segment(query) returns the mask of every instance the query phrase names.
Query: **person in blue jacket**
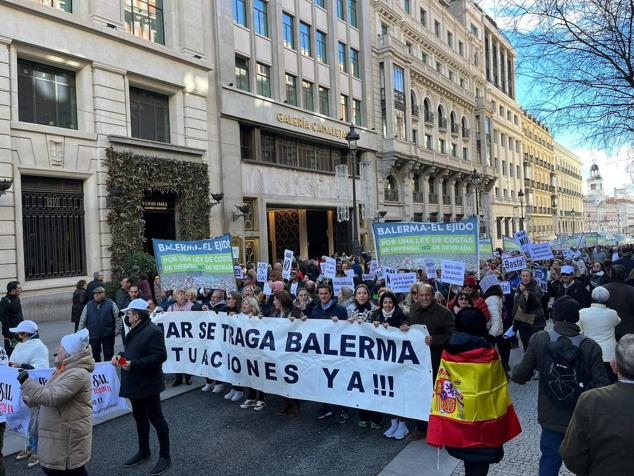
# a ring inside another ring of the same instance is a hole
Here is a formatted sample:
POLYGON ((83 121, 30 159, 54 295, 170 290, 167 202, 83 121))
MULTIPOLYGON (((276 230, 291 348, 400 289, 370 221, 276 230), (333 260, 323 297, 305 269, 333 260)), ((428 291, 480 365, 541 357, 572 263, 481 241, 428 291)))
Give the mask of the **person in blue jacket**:
POLYGON ((320 284, 317 289, 319 300, 313 307, 309 318, 314 319, 332 319, 333 321, 342 320, 347 320, 347 313, 346 308, 341 305, 337 304, 333 297, 332 288, 328 285, 324 284, 320 284))

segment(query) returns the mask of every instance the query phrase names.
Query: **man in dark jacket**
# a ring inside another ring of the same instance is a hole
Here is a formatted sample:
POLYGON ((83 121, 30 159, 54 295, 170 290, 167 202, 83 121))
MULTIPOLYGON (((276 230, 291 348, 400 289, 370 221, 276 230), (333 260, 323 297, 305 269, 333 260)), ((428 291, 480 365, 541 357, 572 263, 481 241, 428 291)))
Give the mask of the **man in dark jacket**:
POLYGON ((121 319, 117 305, 110 299, 106 297, 104 287, 96 287, 93 292, 93 299, 88 302, 84 308, 80 317, 79 329, 87 328, 90 335, 90 344, 95 362, 101 362, 101 355, 103 349, 103 361, 109 361, 114 354, 114 349, 115 337, 122 333, 122 328, 121 319))
POLYGON ((623 336, 630 333, 634 333, 634 287, 630 286, 624 282, 627 276, 625 268, 619 265, 612 265, 610 272, 612 281, 603 286, 610 292, 610 297, 607 303, 607 307, 615 310, 621 319, 621 323, 616 327, 615 332, 617 340, 623 336))
POLYGON ((160 452, 158 461, 150 474, 157 475, 165 471, 171 464, 169 433, 169 428, 162 412, 160 394, 165 388, 162 364, 168 359, 163 332, 149 320, 148 303, 140 298, 132 301, 128 307, 122 311, 126 312, 125 320, 130 329, 125 338, 125 351, 112 359, 112 364, 121 367, 121 381, 120 396, 130 399, 137 428, 139 451, 123 464, 125 468, 133 467, 151 458, 149 442, 150 423, 155 429, 159 440, 160 452))
MULTIPOLYGON (((421 324, 426 326, 428 331, 429 335, 425 337, 425 343, 430 346, 431 360, 434 381, 435 381, 440 364, 443 349, 447 341, 455 331, 455 319, 453 313, 443 306, 437 303, 434 298, 434 292, 431 285, 422 283, 418 283, 416 300, 410 308, 407 323, 407 325, 412 325, 421 324)), ((409 434, 408 440, 418 440, 422 438, 427 429, 427 422, 423 421, 416 421, 416 430, 409 434)), ((407 326, 400 328, 405 330, 407 326)))
POLYGON ((634 269, 634 258, 632 257, 633 251, 632 245, 625 245, 621 250, 620 254, 621 258, 613 262, 613 265, 619 265, 624 267, 625 271, 625 275, 628 276, 632 269, 634 269))
POLYGON ((575 278, 574 266, 567 265, 561 267, 561 281, 557 281, 552 283, 553 298, 557 299, 565 295, 569 296, 577 301, 582 308, 590 307, 591 301, 591 295, 585 284, 580 280, 575 278))
POLYGON ((4 345, 7 355, 11 356, 13 349, 17 342, 9 329, 16 327, 23 319, 21 304, 19 296, 22 290, 20 283, 17 281, 12 281, 7 284, 7 293, 0 301, 0 321, 2 324, 2 334, 4 338, 4 345))
POLYGON ((634 465, 634 408, 631 404, 634 400, 634 334, 628 334, 619 340, 616 348, 615 359, 611 362, 613 370, 618 376, 619 382, 609 386, 591 390, 582 394, 577 403, 563 443, 560 449, 560 453, 568 469, 578 475, 621 475, 630 474, 634 465))
POLYGON ((94 295, 94 290, 98 287, 102 287, 104 280, 104 273, 101 271, 97 271, 93 273, 93 280, 89 282, 86 289, 90 300, 92 300, 94 295))
POLYGON ((334 302, 332 290, 327 284, 320 284, 317 289, 317 292, 319 300, 313 307, 311 312, 309 318, 314 319, 318 319, 347 320, 347 313, 346 308, 334 302))
MULTIPOLYGON (((538 395, 538 422, 542 428, 540 443, 541 456, 539 464, 539 476, 558 476, 562 461, 559 450, 572 415, 572 410, 564 409, 557 405, 540 389, 538 395)), ((543 365, 549 361, 546 348, 551 341, 551 335, 546 331, 539 331, 531 337, 528 347, 520 364, 513 368, 512 377, 516 383, 523 384, 531 380, 534 371, 547 372, 543 365)), ((576 323, 579 319, 580 305, 572 298, 568 296, 563 296, 554 303, 551 315, 554 322, 554 331, 558 336, 558 340, 568 340, 573 343, 572 338, 580 335, 580 329, 576 323)), ((591 339, 585 338, 578 345, 582 355, 581 362, 583 362, 585 379, 584 388, 596 388, 608 385, 609 381, 603 363, 601 347, 591 339)))

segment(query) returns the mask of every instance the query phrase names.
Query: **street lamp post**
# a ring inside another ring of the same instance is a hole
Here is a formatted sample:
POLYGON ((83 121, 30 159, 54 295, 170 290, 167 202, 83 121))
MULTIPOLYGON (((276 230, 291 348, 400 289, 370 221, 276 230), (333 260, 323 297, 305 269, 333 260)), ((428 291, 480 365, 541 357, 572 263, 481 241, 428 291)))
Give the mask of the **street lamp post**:
POLYGON ((572 233, 575 234, 575 221, 576 213, 574 209, 571 210, 572 222, 572 233))
POLYGON ((523 231, 524 229, 524 198, 525 194, 522 189, 517 193, 520 203, 521 214, 520 223, 520 227, 523 231))
POLYGON ((353 256, 358 256, 361 252, 361 247, 359 239, 359 228, 357 212, 356 181, 357 143, 360 137, 353 124, 352 123, 346 137, 349 149, 350 168, 352 175, 352 198, 353 202, 352 225, 353 239, 351 252, 353 256))

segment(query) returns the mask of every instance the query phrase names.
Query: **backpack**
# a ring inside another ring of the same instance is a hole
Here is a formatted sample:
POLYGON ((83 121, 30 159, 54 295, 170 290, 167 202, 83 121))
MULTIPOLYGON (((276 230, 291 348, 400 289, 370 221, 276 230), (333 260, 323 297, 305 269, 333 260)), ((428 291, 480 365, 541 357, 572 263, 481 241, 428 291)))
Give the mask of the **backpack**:
POLYGON ((579 345, 587 338, 581 335, 570 337, 560 335, 554 330, 548 331, 549 341, 545 349, 545 358, 541 368, 539 380, 540 392, 547 396, 554 406, 563 410, 574 410, 577 401, 582 392, 586 390, 588 381, 586 374, 584 357, 579 345))

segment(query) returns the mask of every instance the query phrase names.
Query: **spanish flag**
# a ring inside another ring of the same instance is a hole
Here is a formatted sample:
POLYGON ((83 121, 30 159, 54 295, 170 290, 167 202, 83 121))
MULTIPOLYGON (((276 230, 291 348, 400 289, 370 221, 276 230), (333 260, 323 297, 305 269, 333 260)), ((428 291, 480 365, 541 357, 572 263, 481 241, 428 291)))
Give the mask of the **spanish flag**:
POLYGON ((508 391, 506 375, 494 348, 479 348, 454 355, 444 350, 435 384, 426 440, 429 445, 463 448, 492 448, 500 446, 512 439, 522 431, 508 391))

